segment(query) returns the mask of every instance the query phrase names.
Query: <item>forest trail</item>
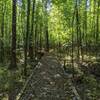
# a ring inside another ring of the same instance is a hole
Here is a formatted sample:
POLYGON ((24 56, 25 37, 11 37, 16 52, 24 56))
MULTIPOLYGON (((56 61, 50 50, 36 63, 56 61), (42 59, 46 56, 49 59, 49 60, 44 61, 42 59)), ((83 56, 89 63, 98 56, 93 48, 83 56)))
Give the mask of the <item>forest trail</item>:
POLYGON ((62 65, 57 61, 56 57, 55 57, 51 55, 47 55, 43 57, 35 68, 32 73, 29 77, 20 95, 18 100, 80 100, 80 97, 76 95, 78 94, 74 92, 77 90, 74 89, 73 91, 73 87, 70 81, 70 80, 64 73, 63 67, 61 67, 62 65))

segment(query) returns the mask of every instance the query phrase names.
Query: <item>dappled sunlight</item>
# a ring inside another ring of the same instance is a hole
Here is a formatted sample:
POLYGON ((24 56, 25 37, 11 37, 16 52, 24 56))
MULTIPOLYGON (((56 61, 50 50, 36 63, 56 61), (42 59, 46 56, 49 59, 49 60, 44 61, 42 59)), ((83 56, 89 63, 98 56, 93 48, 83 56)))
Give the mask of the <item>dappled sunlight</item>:
POLYGON ((100 4, 100 0, 0 0, 0 100, 99 100, 100 98, 100 33, 100 4))

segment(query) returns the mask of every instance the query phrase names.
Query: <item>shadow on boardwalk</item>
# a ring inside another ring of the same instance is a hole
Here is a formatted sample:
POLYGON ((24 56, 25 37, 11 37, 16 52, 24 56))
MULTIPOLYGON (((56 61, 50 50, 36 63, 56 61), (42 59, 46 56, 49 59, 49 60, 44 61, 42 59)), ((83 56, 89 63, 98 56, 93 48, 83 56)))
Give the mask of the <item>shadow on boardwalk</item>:
POLYGON ((63 68, 62 68, 60 63, 58 62, 56 58, 50 55, 47 55, 43 57, 38 64, 28 79, 23 89, 19 99, 17 100, 77 100, 75 99, 74 99, 74 95, 70 86, 71 85, 68 78, 64 74, 63 68))

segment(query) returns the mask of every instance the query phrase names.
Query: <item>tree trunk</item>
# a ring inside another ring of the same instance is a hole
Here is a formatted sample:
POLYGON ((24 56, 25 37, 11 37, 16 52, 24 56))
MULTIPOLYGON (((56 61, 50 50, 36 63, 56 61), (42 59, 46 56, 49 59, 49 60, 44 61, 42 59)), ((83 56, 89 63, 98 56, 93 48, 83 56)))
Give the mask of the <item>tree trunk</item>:
POLYGON ((77 2, 79 1, 76 0, 76 26, 77 38, 77 63, 79 63, 80 57, 80 45, 79 32, 79 14, 77 2))
POLYGON ((47 24, 46 31, 46 50, 48 53, 49 49, 49 37, 48 30, 48 26, 47 24))
POLYGON ((10 80, 10 81, 9 85, 10 83, 9 91, 9 95, 8 100, 15 100, 15 89, 14 85, 16 85, 12 82, 14 82, 13 74, 14 75, 13 73, 16 71, 13 71, 17 68, 16 59, 16 0, 13 0, 12 3, 13 7, 12 5, 13 9, 12 7, 12 43, 11 56, 11 65, 9 67, 11 76, 9 77, 13 80, 10 80), (12 85, 11 86, 11 84, 12 84, 12 85))
POLYGON ((0 58, 0 62, 3 63, 4 59, 4 39, 3 41, 4 35, 4 15, 5 11, 4 13, 4 8, 2 9, 3 11, 2 19, 1 32, 1 39, 0 43, 1 41, 0 45, 1 43, 0 48, 1 46, 0 51, 0 56, 1 54, 0 58))
POLYGON ((95 42, 96 49, 95 47, 96 51, 96 59, 98 55, 98 46, 99 34, 99 12, 100 0, 98 0, 97 4, 98 2, 97 12, 96 25, 97 23, 96 28, 96 41, 95 39, 96 43, 95 42))
POLYGON ((25 46, 24 57, 25 55, 24 64, 24 75, 27 76, 27 59, 28 47, 28 43, 29 35, 30 29, 29 31, 30 23, 30 0, 27 0, 27 28, 25 40, 25 46))
POLYGON ((16 59, 16 0, 13 0, 12 4, 13 3, 12 19, 12 43, 11 56, 11 66, 8 68, 12 69, 16 69, 17 68, 16 59))
POLYGON ((34 43, 33 38, 34 34, 33 36, 34 32, 34 18, 35 14, 34 16, 35 10, 35 0, 33 1, 33 5, 32 13, 32 17, 31 21, 32 19, 31 26, 31 31, 30 35, 29 48, 29 56, 32 61, 34 55, 33 50, 33 41, 34 43))

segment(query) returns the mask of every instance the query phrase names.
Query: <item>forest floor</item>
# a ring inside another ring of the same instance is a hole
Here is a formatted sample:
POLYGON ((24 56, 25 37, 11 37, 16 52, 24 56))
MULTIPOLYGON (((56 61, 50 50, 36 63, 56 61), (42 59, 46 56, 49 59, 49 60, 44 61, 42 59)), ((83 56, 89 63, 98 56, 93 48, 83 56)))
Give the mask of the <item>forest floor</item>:
MULTIPOLYGON (((87 58, 87 59, 85 58, 86 61, 82 61, 80 64, 80 66, 78 65, 77 64, 75 59, 74 64, 74 72, 73 69, 70 57, 67 56, 69 55, 62 55, 62 57, 58 54, 50 52, 52 53, 46 54, 40 59, 38 63, 34 69, 33 68, 31 69, 34 65, 30 64, 32 65, 27 65, 32 67, 29 67, 29 69, 28 74, 29 72, 29 76, 27 80, 27 81, 22 82, 21 85, 18 85, 21 87, 21 91, 17 97, 18 97, 17 100, 100 100, 100 72, 100 63, 95 61, 94 56, 90 58, 94 58, 93 59, 87 58), (67 60, 68 60, 65 65, 66 67, 66 72, 64 69, 64 56, 66 56, 67 60), (75 76, 75 77, 72 76, 73 72, 75 76)), ((3 87, 4 83, 6 87, 9 86, 5 84, 8 80, 9 78, 7 74, 8 73, 7 70, 1 70, 0 73, 3 75, 0 75, 4 77, 1 79, 5 81, 1 81, 3 85, 1 85, 0 86, 3 87), (6 73, 3 73, 4 72, 6 73)), ((6 97, 4 99, 0 99, 1 100, 7 100, 6 97)), ((19 66, 22 67, 22 65, 19 66)))
POLYGON ((65 59, 66 61, 65 65, 66 67, 66 72, 69 73, 74 73, 74 78, 72 80, 75 87, 82 100, 100 100, 100 59, 96 59, 95 55, 84 55, 84 60, 80 60, 77 64, 77 59, 74 59, 73 63, 73 67, 72 65, 72 61, 70 55, 68 58, 68 55, 59 54, 58 57, 59 55, 59 60, 63 66, 64 62, 65 59))

